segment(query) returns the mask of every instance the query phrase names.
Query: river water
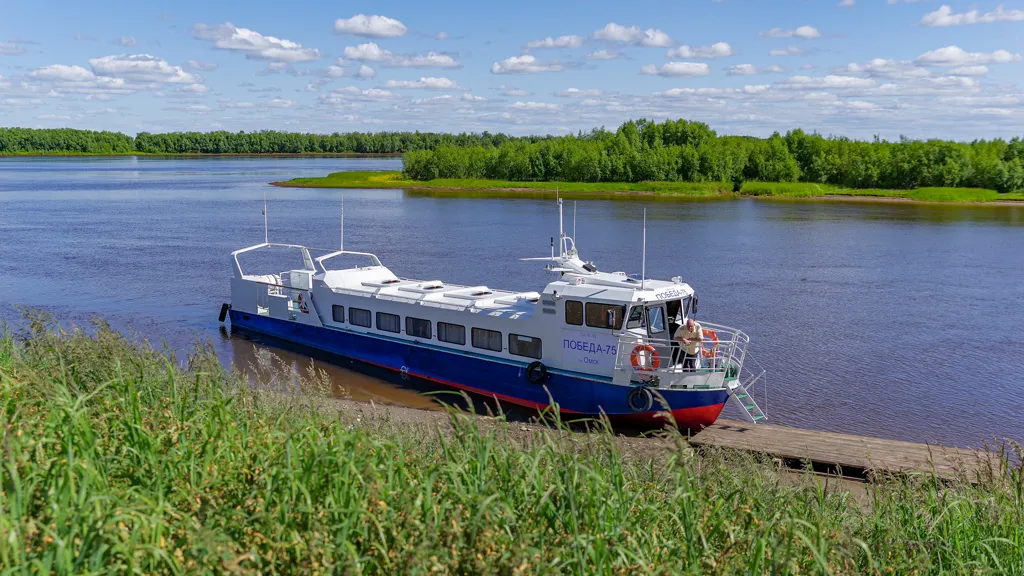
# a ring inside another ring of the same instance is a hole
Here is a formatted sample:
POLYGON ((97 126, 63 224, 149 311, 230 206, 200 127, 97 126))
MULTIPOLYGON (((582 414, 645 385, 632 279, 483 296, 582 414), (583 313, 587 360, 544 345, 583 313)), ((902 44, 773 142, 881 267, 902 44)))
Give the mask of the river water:
MULTIPOLYGON (((742 328, 752 337, 751 352, 769 371, 769 415, 773 423, 915 441, 971 446, 995 437, 1024 438, 1024 207, 925 205, 894 203, 759 200, 589 200, 577 202, 577 243, 583 256, 604 269, 640 273, 642 207, 648 206, 647 276, 682 276, 701 296, 701 319, 742 328)), ((17 320, 17 306, 33 306, 53 312, 64 322, 82 324, 99 314, 116 326, 184 351, 197 339, 210 340, 224 360, 244 367, 252 364, 256 343, 223 330, 216 319, 221 303, 229 301, 230 251, 263 241, 263 193, 268 193, 269 239, 321 247, 337 246, 340 190, 270 188, 268 181, 346 170, 397 169, 400 159, 298 158, 107 159, 0 158, 0 316, 17 320)), ((549 238, 557 232, 557 212, 551 199, 479 198, 421 195, 394 190, 345 191, 346 249, 373 251, 398 275, 538 292, 552 278, 537 264, 516 259, 549 254, 549 238)), ((320 362, 344 393, 354 398, 421 406, 433 404, 415 387, 320 362)), ((285 360, 306 365, 309 357, 274 348, 285 360)), ((572 202, 568 202, 566 224, 571 229, 572 202)))

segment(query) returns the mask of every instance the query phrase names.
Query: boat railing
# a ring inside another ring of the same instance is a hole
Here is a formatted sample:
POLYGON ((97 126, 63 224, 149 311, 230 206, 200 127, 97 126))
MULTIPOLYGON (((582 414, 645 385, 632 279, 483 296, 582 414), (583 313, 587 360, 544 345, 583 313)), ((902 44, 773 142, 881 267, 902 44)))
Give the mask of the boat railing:
POLYGON ((703 337, 693 366, 684 365, 685 345, 670 339, 659 339, 627 332, 620 337, 615 362, 616 369, 631 370, 639 377, 662 375, 684 375, 688 373, 706 373, 725 372, 726 379, 736 377, 742 368, 746 355, 749 337, 740 330, 720 325, 702 322, 703 337))

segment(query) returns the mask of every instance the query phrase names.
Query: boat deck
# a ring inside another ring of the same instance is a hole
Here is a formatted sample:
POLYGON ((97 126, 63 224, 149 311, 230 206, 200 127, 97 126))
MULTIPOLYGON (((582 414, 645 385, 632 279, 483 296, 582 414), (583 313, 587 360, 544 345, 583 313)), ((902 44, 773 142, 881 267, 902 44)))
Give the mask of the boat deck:
POLYGON ((822 468, 845 475, 868 477, 877 473, 898 475, 919 474, 930 474, 943 479, 961 479, 976 483, 991 474, 999 464, 999 459, 993 454, 987 452, 828 432, 809 430, 773 425, 747 423, 720 419, 716 423, 691 437, 689 441, 695 447, 721 447, 765 454, 795 463, 810 462, 817 470, 822 468))

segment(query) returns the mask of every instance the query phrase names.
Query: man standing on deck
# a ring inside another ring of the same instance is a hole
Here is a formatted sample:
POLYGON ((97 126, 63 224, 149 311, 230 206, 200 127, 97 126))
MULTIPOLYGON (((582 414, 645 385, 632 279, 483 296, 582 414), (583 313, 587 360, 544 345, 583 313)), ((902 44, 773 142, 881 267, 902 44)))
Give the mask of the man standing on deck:
POLYGON ((684 351, 683 364, 683 370, 696 370, 696 362, 700 349, 702 338, 702 326, 692 318, 687 318, 684 324, 680 325, 674 336, 674 340, 679 341, 684 351))

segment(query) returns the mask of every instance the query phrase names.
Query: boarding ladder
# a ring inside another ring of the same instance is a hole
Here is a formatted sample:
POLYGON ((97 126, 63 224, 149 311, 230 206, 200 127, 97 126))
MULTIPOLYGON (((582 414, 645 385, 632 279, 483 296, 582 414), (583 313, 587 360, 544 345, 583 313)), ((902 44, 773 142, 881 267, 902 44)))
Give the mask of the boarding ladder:
POLYGON ((766 411, 768 404, 767 379, 765 370, 751 355, 746 355, 739 374, 734 379, 726 380, 725 384, 729 392, 730 398, 750 419, 754 424, 767 419, 766 411), (760 382, 764 392, 763 397, 764 409, 755 401, 753 393, 755 385, 760 382))

